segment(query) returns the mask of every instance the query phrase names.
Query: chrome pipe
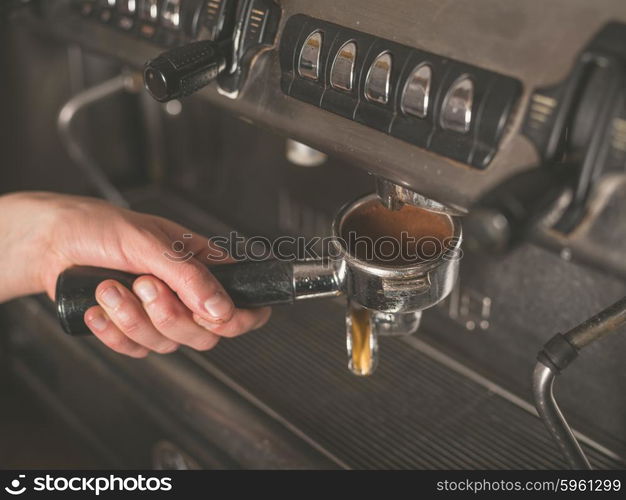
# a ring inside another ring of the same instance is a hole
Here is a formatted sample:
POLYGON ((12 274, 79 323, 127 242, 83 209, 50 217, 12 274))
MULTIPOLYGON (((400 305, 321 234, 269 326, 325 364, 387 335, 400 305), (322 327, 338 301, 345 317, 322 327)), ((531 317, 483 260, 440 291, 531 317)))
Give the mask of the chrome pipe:
POLYGON ((591 466, 558 405, 554 397, 553 389, 555 377, 554 370, 539 361, 536 365, 533 373, 532 384, 535 405, 538 413, 572 469, 590 470, 591 466))
POLYGON ((83 171, 94 186, 105 199, 119 206, 127 207, 128 203, 118 189, 113 185, 97 162, 82 145, 73 131, 72 126, 77 115, 83 110, 93 104, 122 91, 138 92, 141 88, 141 75, 123 73, 80 92, 76 94, 65 103, 60 110, 57 119, 57 129, 61 140, 68 154, 74 163, 83 171))

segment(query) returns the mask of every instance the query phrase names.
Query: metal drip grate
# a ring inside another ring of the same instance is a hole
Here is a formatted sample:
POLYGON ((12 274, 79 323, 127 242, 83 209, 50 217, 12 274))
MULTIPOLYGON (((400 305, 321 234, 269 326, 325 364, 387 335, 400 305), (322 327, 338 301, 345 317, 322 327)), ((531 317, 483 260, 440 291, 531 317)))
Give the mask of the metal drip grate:
MULTIPOLYGON (((331 302, 299 303, 291 308, 276 308, 271 322, 260 331, 235 339, 221 342, 215 350, 206 354, 208 360, 241 386, 351 468, 454 468, 461 469, 522 468, 565 468, 563 459, 537 418, 471 380, 464 377, 397 339, 383 339, 381 343, 381 362, 376 373, 370 378, 357 378, 347 371, 343 329, 343 311, 331 302)), ((622 468, 623 464, 587 447, 592 464, 597 468, 622 468)))

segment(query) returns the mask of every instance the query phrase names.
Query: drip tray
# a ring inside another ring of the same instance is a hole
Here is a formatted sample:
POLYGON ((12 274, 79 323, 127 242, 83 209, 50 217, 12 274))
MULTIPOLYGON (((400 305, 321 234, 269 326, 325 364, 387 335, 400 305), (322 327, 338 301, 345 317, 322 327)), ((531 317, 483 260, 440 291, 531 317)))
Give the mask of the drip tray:
MULTIPOLYGON (((239 386, 317 443, 344 465, 351 468, 424 468, 491 469, 564 468, 566 464, 538 418, 496 394, 425 355, 398 338, 380 340, 380 364, 374 375, 366 378, 356 377, 348 372, 343 324, 343 310, 336 304, 325 302, 309 302, 286 308, 275 308, 271 322, 262 329, 239 338, 220 342, 217 348, 202 356, 239 386)), ((585 447, 594 468, 623 468, 622 463, 585 447)))

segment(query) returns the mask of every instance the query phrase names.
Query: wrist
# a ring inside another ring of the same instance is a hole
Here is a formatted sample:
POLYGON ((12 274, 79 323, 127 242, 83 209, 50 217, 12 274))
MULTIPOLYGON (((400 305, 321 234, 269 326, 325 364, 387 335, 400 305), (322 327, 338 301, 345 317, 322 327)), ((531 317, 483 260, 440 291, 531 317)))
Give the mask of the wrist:
POLYGON ((0 302, 21 296, 49 291, 48 274, 55 261, 56 250, 52 246, 54 230, 61 218, 55 200, 58 195, 39 192, 23 192, 0 196, 0 234, 5 248, 0 264, 0 269, 4 282, 0 295, 0 302))

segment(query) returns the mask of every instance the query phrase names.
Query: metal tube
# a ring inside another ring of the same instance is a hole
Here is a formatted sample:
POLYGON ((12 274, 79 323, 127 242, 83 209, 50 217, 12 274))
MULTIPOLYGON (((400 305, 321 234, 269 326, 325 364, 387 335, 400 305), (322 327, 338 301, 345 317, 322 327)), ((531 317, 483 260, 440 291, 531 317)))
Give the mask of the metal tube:
POLYGON ((119 206, 128 206, 126 200, 116 187, 111 183, 99 165, 83 147, 72 131, 72 124, 76 115, 90 105, 124 90, 137 92, 141 87, 139 76, 128 74, 121 74, 78 93, 68 100, 61 109, 57 118, 57 129, 62 142, 71 158, 77 166, 81 168, 93 184, 104 198, 119 206))
POLYGON ((591 469, 590 464, 567 422, 557 404, 553 392, 553 388, 555 377, 553 370, 539 361, 535 367, 532 380, 533 392, 536 408, 545 425, 566 458, 570 466, 574 469, 591 469))
POLYGON ((429 210, 454 216, 464 215, 467 211, 458 207, 448 206, 426 197, 406 187, 395 183, 389 180, 376 176, 376 191, 380 201, 385 207, 391 210, 399 210, 403 204, 408 204, 429 210))
POLYGON ((624 297, 602 311, 564 334, 564 337, 575 347, 579 350, 583 348, 592 342, 601 338, 610 333, 615 331, 620 327, 626 323, 626 297, 624 297))
POLYGON ((325 259, 316 259, 314 260, 298 261, 293 263, 293 287, 295 300, 334 297, 342 294, 342 279, 338 274, 334 263, 325 259))

